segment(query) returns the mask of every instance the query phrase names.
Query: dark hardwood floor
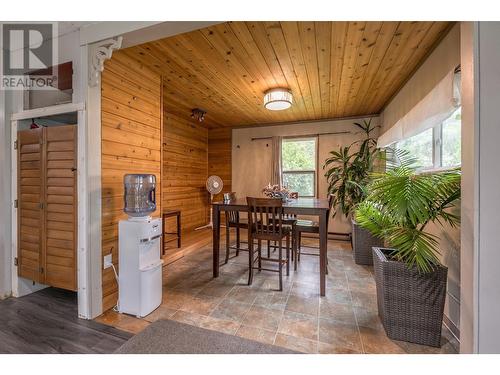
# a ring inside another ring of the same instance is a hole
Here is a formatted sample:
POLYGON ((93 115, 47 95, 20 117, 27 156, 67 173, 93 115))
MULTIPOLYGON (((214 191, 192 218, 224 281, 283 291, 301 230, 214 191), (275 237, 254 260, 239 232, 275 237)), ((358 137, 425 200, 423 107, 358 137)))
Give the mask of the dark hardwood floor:
POLYGON ((76 293, 54 288, 48 288, 20 298, 10 298, 0 302, 0 353, 82 353, 112 353, 133 335, 115 328, 92 321, 79 319, 77 312, 77 297, 76 293))

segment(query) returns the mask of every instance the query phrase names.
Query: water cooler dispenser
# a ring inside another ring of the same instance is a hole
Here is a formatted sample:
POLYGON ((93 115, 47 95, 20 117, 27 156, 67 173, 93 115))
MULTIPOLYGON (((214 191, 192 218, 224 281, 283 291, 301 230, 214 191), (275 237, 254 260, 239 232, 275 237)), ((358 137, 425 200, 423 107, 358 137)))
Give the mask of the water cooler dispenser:
POLYGON ((162 230, 161 218, 152 218, 148 215, 156 210, 155 194, 156 180, 154 175, 129 174, 124 176, 124 184, 125 188, 124 201, 125 205, 124 210, 129 216, 128 220, 120 220, 119 225, 119 297, 118 308, 119 312, 143 317, 151 313, 161 304, 162 296, 162 262, 160 254, 162 230))

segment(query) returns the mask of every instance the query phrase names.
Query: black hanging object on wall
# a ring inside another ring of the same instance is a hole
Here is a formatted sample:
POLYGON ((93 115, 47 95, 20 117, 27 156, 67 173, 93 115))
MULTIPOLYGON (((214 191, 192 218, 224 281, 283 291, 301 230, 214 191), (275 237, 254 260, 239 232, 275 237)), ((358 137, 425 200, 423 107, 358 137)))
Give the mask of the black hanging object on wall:
POLYGON ((191 118, 198 120, 199 122, 203 122, 205 118, 205 116, 207 112, 199 108, 194 108, 193 110, 192 108, 191 118))

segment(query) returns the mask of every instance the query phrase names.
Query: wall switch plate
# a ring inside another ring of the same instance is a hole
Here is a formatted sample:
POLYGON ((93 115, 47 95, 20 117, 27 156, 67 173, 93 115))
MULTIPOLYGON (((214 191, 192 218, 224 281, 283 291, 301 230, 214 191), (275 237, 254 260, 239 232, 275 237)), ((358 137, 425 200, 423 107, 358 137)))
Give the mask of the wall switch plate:
POLYGON ((106 269, 112 266, 112 254, 109 254, 104 256, 104 269, 106 269))

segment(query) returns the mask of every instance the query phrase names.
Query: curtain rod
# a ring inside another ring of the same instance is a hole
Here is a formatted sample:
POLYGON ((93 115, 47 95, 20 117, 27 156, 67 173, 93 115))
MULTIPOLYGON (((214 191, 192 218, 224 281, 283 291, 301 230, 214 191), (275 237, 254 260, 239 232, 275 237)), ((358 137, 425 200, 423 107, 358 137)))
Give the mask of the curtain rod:
MULTIPOLYGON (((294 136, 293 137, 299 138, 316 136, 327 135, 333 135, 350 134, 353 132, 349 131, 343 131, 341 132, 332 132, 324 133, 310 134, 294 136)), ((272 137, 270 136, 268 137, 255 137, 251 138, 251 141, 262 140, 272 139, 272 137)), ((283 137, 286 138, 288 137, 283 137)))

